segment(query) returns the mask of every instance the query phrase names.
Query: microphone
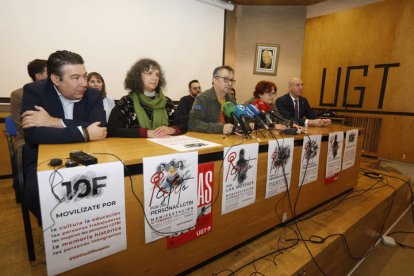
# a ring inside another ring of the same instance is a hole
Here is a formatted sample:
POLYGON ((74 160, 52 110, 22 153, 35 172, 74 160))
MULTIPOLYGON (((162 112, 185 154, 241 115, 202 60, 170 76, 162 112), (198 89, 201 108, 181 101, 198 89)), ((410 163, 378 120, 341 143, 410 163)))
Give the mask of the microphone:
POLYGON ((246 119, 246 110, 244 106, 240 104, 237 104, 235 107, 235 113, 236 117, 240 120, 243 133, 247 136, 248 136, 248 133, 252 131, 252 130, 246 119))
POLYGON ((290 121, 285 118, 279 113, 271 109, 270 105, 266 103, 259 99, 254 101, 257 103, 259 109, 262 110, 263 110, 275 118, 276 118, 280 121, 288 125, 290 124, 290 121))
POLYGON ((296 134, 297 130, 297 128, 291 127, 291 122, 283 117, 282 115, 277 112, 273 110, 271 110, 270 105, 266 103, 259 99, 256 100, 252 103, 258 106, 257 107, 263 112, 266 112, 275 118, 276 118, 285 124, 288 128, 281 131, 283 134, 287 134, 292 135, 296 134))
POLYGON ((260 99, 257 99, 251 103, 255 106, 256 106, 264 118, 267 123, 267 125, 273 129, 274 128, 274 124, 273 121, 268 113, 269 113, 270 109, 270 105, 269 105, 265 103, 260 99))
POLYGON ((251 118, 256 121, 256 122, 267 130, 269 130, 271 129, 262 119, 260 115, 262 114, 258 108, 254 105, 252 104, 248 104, 246 107, 246 114, 251 118))
POLYGON ((241 124, 239 120, 235 114, 236 110, 235 105, 231 102, 225 102, 223 105, 223 110, 226 117, 231 118, 234 125, 235 125, 236 129, 241 129, 241 124))

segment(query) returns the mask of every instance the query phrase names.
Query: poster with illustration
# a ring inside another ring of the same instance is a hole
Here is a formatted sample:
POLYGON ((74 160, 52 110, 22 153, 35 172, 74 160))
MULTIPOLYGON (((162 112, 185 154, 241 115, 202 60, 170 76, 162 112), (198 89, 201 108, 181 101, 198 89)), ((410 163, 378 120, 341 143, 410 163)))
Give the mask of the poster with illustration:
POLYGON ((301 162, 299 182, 299 186, 300 186, 316 181, 318 176, 319 160, 321 144, 321 135, 313 135, 309 136, 305 136, 303 142, 301 162))
POLYGON ((344 134, 342 130, 338 132, 333 132, 329 134, 328 143, 327 159, 326 168, 325 184, 329 184, 335 182, 339 178, 339 174, 341 170, 342 156, 343 144, 343 140, 344 134))
POLYGON ((190 152, 143 158, 144 199, 145 208, 145 240, 147 244, 158 239, 186 231, 192 228, 196 225, 197 213, 197 176, 198 156, 198 152, 190 152))
POLYGON ((358 137, 358 129, 347 130, 346 134, 344 150, 343 164, 342 167, 343 170, 347 169, 351 167, 355 164, 356 153, 358 137))
POLYGON ((284 138, 286 139, 272 140, 269 141, 268 156, 267 174, 266 187, 266 193, 265 198, 271 197, 286 191, 290 186, 290 182, 292 170, 293 153, 294 143, 294 138, 284 138))
POLYGON ((212 231, 213 227, 212 223, 213 219, 212 205, 213 199, 214 175, 214 161, 209 163, 203 163, 198 165, 198 206, 197 219, 196 226, 190 230, 179 233, 169 236, 166 240, 167 244, 167 248, 174 248, 194 239, 205 235, 212 231))
POLYGON ((222 214, 228 213, 249 205, 255 202, 256 192, 256 182, 257 170, 258 150, 259 146, 257 142, 250 144, 245 144, 224 148, 223 167, 223 173, 222 214))

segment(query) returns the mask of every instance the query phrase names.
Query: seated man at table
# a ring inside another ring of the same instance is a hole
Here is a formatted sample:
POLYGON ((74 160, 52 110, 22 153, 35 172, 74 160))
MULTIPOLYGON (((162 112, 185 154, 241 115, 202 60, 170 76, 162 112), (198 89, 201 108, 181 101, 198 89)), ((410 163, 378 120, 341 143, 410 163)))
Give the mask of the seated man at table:
POLYGON ((183 132, 187 132, 188 128, 189 113, 192 108, 192 106, 197 95, 201 92, 201 88, 200 84, 198 80, 193 80, 191 81, 190 81, 188 86, 189 90, 189 95, 184 96, 180 99, 175 116, 175 120, 176 124, 180 124, 181 123, 184 127, 183 132))
POLYGON ((227 135, 232 133, 234 125, 230 123, 226 123, 223 108, 224 103, 228 101, 235 104, 234 98, 229 94, 233 83, 235 82, 234 78, 234 70, 229 66, 221 66, 214 69, 212 81, 213 85, 211 88, 203 92, 196 97, 192 108, 189 115, 189 131, 208 133, 214 133, 218 134, 222 133, 227 135))
POLYGON ((312 126, 321 127, 329 125, 331 123, 330 119, 318 119, 314 114, 306 98, 302 96, 303 88, 303 83, 300 78, 294 77, 289 80, 288 87, 288 93, 280 97, 276 101, 276 106, 279 112, 287 119, 296 122, 301 126, 312 126))
MULTIPOLYGON (((57 51, 49 56, 47 63, 48 79, 27 84, 23 87, 22 124, 26 141, 24 148, 24 169, 25 183, 24 200, 29 208, 41 223, 40 205, 39 201, 37 175, 38 144, 71 143, 104 139, 106 135, 106 121, 102 98, 97 90, 87 88, 86 72, 83 59, 80 55, 67 51, 57 51)), ((70 154, 66 153, 64 158, 70 154)))
MULTIPOLYGON (((23 94, 23 88, 21 87, 11 93, 10 100, 10 106, 12 118, 17 130, 16 139, 14 145, 17 149, 19 146, 24 144, 24 136, 23 131, 21 125, 21 109, 23 94)), ((33 82, 45 79, 47 78, 47 61, 42 59, 36 59, 32 61, 27 65, 27 70, 30 77, 32 78, 33 82)))

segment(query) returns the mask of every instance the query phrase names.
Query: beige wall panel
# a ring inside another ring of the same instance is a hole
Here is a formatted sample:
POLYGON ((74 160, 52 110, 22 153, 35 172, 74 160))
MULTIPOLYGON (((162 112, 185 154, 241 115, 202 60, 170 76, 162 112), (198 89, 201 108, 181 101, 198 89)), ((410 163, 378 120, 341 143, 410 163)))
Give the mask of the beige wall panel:
POLYGON ((306 14, 306 7, 294 6, 239 6, 231 13, 236 19, 227 17, 225 63, 233 65, 236 71, 235 77, 237 81, 234 86, 237 92, 237 98, 238 102, 243 102, 251 97, 256 83, 262 80, 268 80, 276 83, 278 90, 278 96, 283 95, 286 91, 289 78, 300 75, 303 49, 306 14), (280 44, 279 57, 276 76, 253 74, 256 44, 258 43, 280 44), (232 43, 227 40, 234 39, 235 48, 232 48, 232 43), (235 19, 237 22, 236 28, 232 28, 235 19))

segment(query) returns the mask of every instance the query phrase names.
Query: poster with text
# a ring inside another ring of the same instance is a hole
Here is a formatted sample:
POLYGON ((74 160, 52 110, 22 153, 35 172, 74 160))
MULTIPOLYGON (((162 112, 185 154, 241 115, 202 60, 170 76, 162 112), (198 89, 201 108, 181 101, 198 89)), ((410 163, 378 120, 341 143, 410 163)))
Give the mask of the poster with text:
POLYGON ((208 234, 212 229, 213 214, 212 210, 213 192, 214 180, 214 162, 198 164, 198 206, 196 226, 188 231, 171 236, 166 239, 167 243, 167 248, 172 248, 176 247, 201 236, 208 234))
POLYGON ((344 134, 342 130, 338 132, 334 132, 329 134, 328 143, 327 157, 326 170, 325 184, 329 184, 335 182, 339 178, 339 174, 341 170, 342 155, 343 145, 343 140, 344 134))
POLYGON ((347 169, 351 167, 355 164, 356 153, 358 138, 358 129, 354 129, 352 130, 348 130, 346 133, 345 144, 344 149, 343 164, 342 166, 343 170, 347 169))
POLYGON ((39 193, 41 208, 45 251, 46 255, 47 273, 52 276, 126 249, 125 201, 124 186, 124 170, 121 162, 108 163, 38 172, 39 193))
POLYGON ((145 240, 147 243, 188 230, 196 226, 197 210, 197 178, 198 152, 190 152, 143 158, 144 199, 146 219, 145 222, 145 240))
POLYGON ((290 186, 290 181, 291 177, 293 156, 294 142, 294 138, 284 138, 286 139, 272 140, 269 141, 268 158, 267 173, 266 190, 266 194, 265 198, 268 198, 286 191, 290 186))
POLYGON ((310 183, 317 180, 318 174, 319 160, 321 144, 321 135, 312 135, 310 136, 304 136, 302 151, 301 164, 300 170, 299 185, 300 186, 310 183))
POLYGON ((256 192, 257 161, 258 159, 258 143, 253 143, 251 144, 244 144, 236 146, 224 148, 223 169, 223 182, 222 205, 222 215, 249 205, 255 202, 256 192))

